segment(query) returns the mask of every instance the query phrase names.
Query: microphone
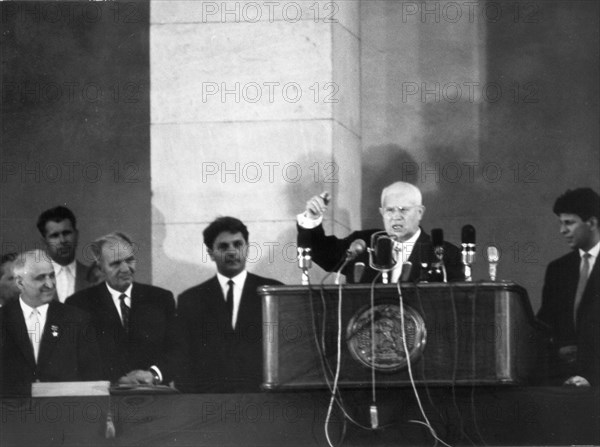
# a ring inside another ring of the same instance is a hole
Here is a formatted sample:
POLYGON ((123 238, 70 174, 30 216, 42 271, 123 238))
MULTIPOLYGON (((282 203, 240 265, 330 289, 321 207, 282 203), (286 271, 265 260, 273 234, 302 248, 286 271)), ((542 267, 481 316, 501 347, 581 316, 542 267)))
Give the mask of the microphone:
POLYGON ((439 229, 432 229, 431 235, 432 237, 432 244, 434 248, 434 253, 438 259, 437 267, 441 269, 442 274, 443 282, 447 282, 447 275, 444 263, 444 249, 443 245, 444 243, 443 230, 438 228, 439 229))
POLYGON ((469 282, 472 281, 472 273, 471 266, 475 261, 475 228, 469 224, 462 227, 461 235, 462 257, 462 262, 464 266, 465 276, 465 280, 469 282))
POLYGON ((487 259, 489 264, 488 269, 491 282, 496 280, 497 268, 497 264, 500 258, 499 251, 497 247, 491 244, 487 249, 487 259))
POLYGON ((346 255, 343 263, 336 273, 336 277, 335 284, 340 284, 340 278, 341 272, 350 261, 354 259, 359 255, 363 253, 366 249, 366 244, 364 240, 360 239, 356 239, 351 243, 349 247, 346 251, 346 255))
POLYGON ((376 263, 382 269, 390 270, 395 264, 392 253, 393 247, 393 239, 385 237, 381 237, 376 241, 375 248, 375 257, 376 263))
POLYGON ((443 261, 444 250, 443 245, 444 242, 443 231, 442 229, 432 229, 431 235, 432 237, 432 244, 434 248, 434 252, 439 261, 443 261))
POLYGON ((366 244, 364 240, 360 239, 357 239, 352 242, 350 246, 346 251, 346 260, 349 261, 355 259, 359 255, 365 252, 366 248, 366 244))
POLYGON ((412 263, 409 261, 403 263, 401 274, 399 280, 401 282, 408 282, 412 271, 412 263))
POLYGON ((384 284, 388 284, 388 272, 393 269, 396 264, 393 254, 395 242, 396 241, 384 231, 375 232, 371 237, 371 246, 368 250, 369 254, 369 263, 370 267, 381 272, 382 272, 382 280, 384 284))
POLYGON ((353 282, 355 283, 359 283, 361 279, 364 272, 365 267, 365 263, 363 262, 357 262, 354 264, 353 277, 353 282))

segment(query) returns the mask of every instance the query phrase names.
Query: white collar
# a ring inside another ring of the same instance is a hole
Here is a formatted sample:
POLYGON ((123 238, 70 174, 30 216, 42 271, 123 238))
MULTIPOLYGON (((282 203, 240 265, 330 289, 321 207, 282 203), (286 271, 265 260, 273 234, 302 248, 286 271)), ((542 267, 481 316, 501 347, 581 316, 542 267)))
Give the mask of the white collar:
POLYGON ((49 303, 44 304, 34 308, 30 306, 23 301, 22 297, 19 297, 19 300, 20 304, 23 314, 27 318, 30 316, 33 311, 37 310, 43 319, 45 319, 48 311, 49 305, 49 303))
POLYGON ((596 245, 589 250, 587 251, 580 249, 579 250, 580 257, 583 257, 583 254, 586 253, 590 254, 593 258, 597 258, 599 254, 600 250, 600 243, 599 241, 596 245))
POLYGON ((230 280, 232 280, 235 284, 236 285, 241 287, 244 284, 247 277, 247 271, 244 269, 242 272, 235 276, 230 278, 225 276, 218 272, 217 273, 217 278, 220 284, 223 289, 228 286, 229 279, 230 280))
POLYGON ((105 281, 105 284, 107 288, 113 299, 117 302, 119 301, 119 296, 120 298, 121 294, 125 294, 128 298, 131 298, 131 295, 133 283, 123 292, 121 292, 113 288, 105 281))
POLYGON ((60 264, 59 264, 53 260, 51 260, 51 262, 53 266, 54 271, 58 273, 59 271, 60 273, 61 269, 65 269, 69 271, 72 275, 73 276, 75 276, 76 272, 76 260, 74 260, 69 264, 64 266, 60 264))

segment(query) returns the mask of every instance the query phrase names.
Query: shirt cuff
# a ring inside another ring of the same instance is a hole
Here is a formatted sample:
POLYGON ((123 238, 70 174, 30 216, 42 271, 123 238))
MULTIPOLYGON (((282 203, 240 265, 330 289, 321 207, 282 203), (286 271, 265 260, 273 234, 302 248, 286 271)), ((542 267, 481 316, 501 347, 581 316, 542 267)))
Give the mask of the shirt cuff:
POLYGON ((313 229, 317 227, 321 224, 323 220, 323 216, 319 216, 319 217, 315 219, 308 216, 306 212, 297 215, 297 222, 300 227, 306 229, 313 229))
POLYGON ((149 369, 152 374, 158 379, 156 384, 161 384, 163 380, 163 378, 162 374, 160 370, 157 366, 153 365, 149 368, 149 369))

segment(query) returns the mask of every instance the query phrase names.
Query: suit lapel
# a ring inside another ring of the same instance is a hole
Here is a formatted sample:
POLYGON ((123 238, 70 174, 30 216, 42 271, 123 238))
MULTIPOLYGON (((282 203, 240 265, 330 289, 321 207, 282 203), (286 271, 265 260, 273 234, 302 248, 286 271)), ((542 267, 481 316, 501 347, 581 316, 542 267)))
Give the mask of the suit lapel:
POLYGON ((46 320, 41 339, 40 348, 38 355, 38 367, 40 367, 46 363, 52 356, 52 354, 59 340, 62 330, 67 329, 63 327, 62 309, 60 303, 54 301, 49 304, 46 320))
POLYGON ((35 369, 36 365, 34 356, 33 347, 30 341, 27 328, 19 300, 15 300, 10 304, 6 306, 6 310, 10 313, 9 320, 10 324, 8 326, 7 330, 11 333, 15 343, 21 351, 24 357, 32 369, 35 369))
POLYGON ((102 282, 98 287, 99 291, 95 298, 97 301, 95 306, 96 310, 99 314, 98 317, 101 322, 100 327, 108 333, 114 333, 112 328, 117 328, 117 336, 120 340, 124 333, 122 322, 111 295, 107 288, 106 283, 102 282))
POLYGON ((251 308, 253 303, 251 302, 252 290, 255 282, 250 273, 248 273, 242 291, 238 313, 238 316, 236 324, 236 329, 240 328, 242 323, 248 319, 249 315, 252 310, 251 308))
MULTIPOLYGON (((579 321, 583 315, 587 312, 585 309, 593 303, 594 299, 598 299, 600 279, 600 263, 597 258, 593 267, 587 282, 578 310, 577 314, 578 328, 579 326, 579 321)), ((578 260, 578 264, 581 262, 578 260)), ((576 277, 578 279, 578 273, 576 277)), ((577 256, 578 259, 581 257, 577 256)), ((576 284, 575 287, 576 290, 576 284)))

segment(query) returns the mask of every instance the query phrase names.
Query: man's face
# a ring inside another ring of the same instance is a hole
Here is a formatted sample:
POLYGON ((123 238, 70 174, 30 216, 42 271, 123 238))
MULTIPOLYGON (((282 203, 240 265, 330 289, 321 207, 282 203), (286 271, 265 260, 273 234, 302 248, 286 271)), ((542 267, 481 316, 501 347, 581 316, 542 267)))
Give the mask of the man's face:
POLYGON ((572 249, 590 250, 595 244, 594 239, 595 217, 585 221, 579 216, 575 214, 563 213, 558 215, 560 223, 560 233, 564 236, 567 243, 572 249))
POLYGON ((102 246, 101 257, 99 261, 100 268, 105 277, 106 282, 114 289, 123 292, 133 283, 136 266, 136 261, 133 246, 124 241, 119 241, 115 240, 106 243, 102 246))
POLYGON ((61 265, 68 265, 74 260, 78 241, 78 231, 74 229, 69 219, 65 219, 59 222, 49 221, 46 223, 44 240, 46 244, 49 255, 54 261, 61 265))
POLYGON ((424 211, 424 207, 416 203, 412 196, 401 191, 392 191, 384 197, 382 206, 380 212, 383 218, 384 228, 389 235, 394 236, 400 241, 406 241, 417 232, 424 211))
POLYGON ((223 232, 218 235, 213 244, 212 249, 207 249, 211 258, 216 264, 218 272, 225 276, 230 278, 235 276, 242 272, 245 268, 248 245, 241 232, 235 233, 223 232))
POLYGON ((43 255, 29 255, 22 273, 16 276, 16 283, 23 301, 31 307, 37 307, 50 302, 54 299, 56 291, 56 284, 54 271, 51 262, 43 255))
POLYGON ((20 291, 16 283, 14 272, 13 273, 14 262, 9 261, 4 264, 0 269, 0 303, 8 301, 12 299, 18 298, 20 291))

